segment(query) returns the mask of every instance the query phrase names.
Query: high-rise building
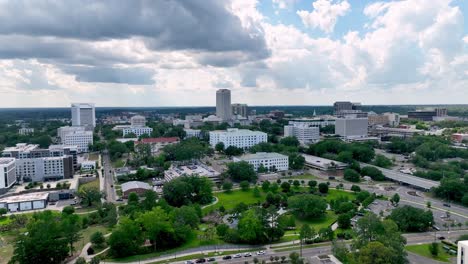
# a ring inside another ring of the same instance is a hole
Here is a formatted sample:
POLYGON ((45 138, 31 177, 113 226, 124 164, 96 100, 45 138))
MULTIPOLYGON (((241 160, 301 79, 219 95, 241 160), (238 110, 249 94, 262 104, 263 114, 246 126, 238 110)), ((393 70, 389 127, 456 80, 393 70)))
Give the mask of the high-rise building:
POLYGON ((309 144, 319 140, 320 138, 320 129, 319 127, 315 127, 304 125, 288 125, 284 126, 284 135, 285 137, 292 136, 296 137, 301 144, 309 144))
POLYGON ((346 118, 337 118, 335 121, 335 134, 345 138, 360 137, 367 137, 368 133, 368 118, 353 118, 350 117, 346 118))
POLYGON ((0 158, 0 189, 4 189, 9 188, 16 182, 16 172, 15 159, 13 158, 0 158))
POLYGON ((361 103, 352 102, 346 101, 338 101, 334 103, 334 111, 335 115, 338 115, 347 111, 361 111, 361 103))
POLYGON ((146 119, 145 117, 140 115, 136 115, 136 116, 131 117, 130 122, 132 127, 144 127, 146 124, 146 119))
POLYGON ((66 127, 59 127, 57 133, 60 139, 60 143, 64 145, 71 146, 77 146, 78 153, 89 152, 89 145, 93 145, 93 131, 85 131, 85 127, 66 127))
POLYGON ((218 89, 216 93, 216 116, 220 118, 224 121, 230 121, 232 118, 231 97, 231 93, 229 89, 218 89))
POLYGON ((232 114, 235 116, 248 117, 248 108, 247 104, 232 104, 232 114))
POLYGON ((92 131, 96 125, 95 112, 95 105, 90 103, 72 103, 71 107, 72 119, 72 126, 81 126, 85 127, 86 130, 90 130, 92 131))

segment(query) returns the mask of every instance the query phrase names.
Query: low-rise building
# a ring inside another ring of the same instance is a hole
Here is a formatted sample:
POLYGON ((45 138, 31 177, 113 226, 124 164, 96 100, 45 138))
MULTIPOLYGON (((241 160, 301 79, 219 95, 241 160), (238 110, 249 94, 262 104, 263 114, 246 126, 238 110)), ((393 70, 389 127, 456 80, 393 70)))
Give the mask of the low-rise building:
POLYGON ((309 144, 318 141, 320 138, 320 129, 319 127, 315 127, 300 125, 288 125, 284 126, 284 136, 286 137, 291 136, 296 137, 301 144, 309 144))
POLYGON ((192 138, 190 137, 200 138, 201 136, 201 130, 195 129, 184 129, 184 130, 186 133, 186 138, 192 138))
POLYGON ((29 135, 34 133, 34 128, 20 128, 18 131, 19 134, 22 135, 29 135))
POLYGON ((33 193, 11 196, 0 198, 0 208, 6 208, 8 212, 15 212, 42 209, 46 208, 49 194, 45 192, 41 192, 37 193, 33 193))
POLYGON ((122 129, 123 135, 123 137, 127 136, 129 134, 133 134, 139 137, 145 134, 150 135, 152 134, 153 129, 149 127, 137 127, 129 126, 131 127, 126 127, 122 129))
POLYGON ((335 125, 335 117, 329 116, 321 116, 323 117, 311 118, 303 118, 293 119, 289 120, 288 124, 291 125, 295 125, 313 127, 325 127, 331 125, 335 125))
POLYGON ((220 142, 224 143, 225 148, 232 146, 244 149, 250 148, 251 147, 262 142, 267 142, 267 134, 263 132, 257 131, 253 131, 245 129, 230 128, 224 131, 209 131, 209 141, 211 146, 214 147, 220 142))
POLYGON ((288 156, 277 153, 258 152, 254 154, 247 154, 240 157, 233 157, 234 162, 245 161, 252 165, 255 171, 256 171, 262 166, 270 171, 285 171, 289 169, 289 160, 288 156))
POLYGON ((0 189, 5 189, 9 188, 15 184, 16 182, 16 170, 15 159, 13 158, 0 158, 0 189))
POLYGON ((137 181, 128 181, 130 182, 123 183, 121 186, 122 190, 123 198, 128 198, 129 194, 132 193, 132 192, 138 194, 136 195, 141 195, 145 193, 146 191, 151 190, 152 192, 152 188, 148 183, 137 181))
POLYGON ((85 171, 91 171, 96 169, 96 161, 84 161, 82 162, 81 163, 81 169, 85 171))
POLYGON ((131 117, 130 122, 132 127, 145 127, 146 125, 146 119, 145 117, 140 115, 136 115, 136 116, 131 117))
POLYGON ((348 167, 348 164, 345 163, 332 160, 323 158, 317 156, 302 154, 302 155, 305 159, 305 166, 320 170, 326 171, 331 170, 342 170, 348 167))
POLYGON ((201 163, 194 163, 196 164, 184 165, 172 165, 169 169, 164 172, 165 177, 163 181, 168 182, 176 178, 183 176, 190 176, 197 175, 202 177, 206 177, 212 181, 216 183, 221 182, 220 173, 209 166, 205 164, 201 163))
POLYGON ((458 133, 453 133, 451 137, 454 142, 461 143, 464 141, 468 141, 468 134, 458 133))
POLYGON ((168 145, 172 144, 176 144, 180 142, 180 139, 177 137, 161 137, 157 138, 144 138, 138 141, 134 141, 136 149, 140 145, 148 145, 150 146, 152 155, 156 154, 163 148, 168 145))
POLYGON ((390 116, 385 115, 381 115, 373 113, 368 115, 368 121, 370 126, 379 125, 389 125, 390 122, 389 117, 390 116))

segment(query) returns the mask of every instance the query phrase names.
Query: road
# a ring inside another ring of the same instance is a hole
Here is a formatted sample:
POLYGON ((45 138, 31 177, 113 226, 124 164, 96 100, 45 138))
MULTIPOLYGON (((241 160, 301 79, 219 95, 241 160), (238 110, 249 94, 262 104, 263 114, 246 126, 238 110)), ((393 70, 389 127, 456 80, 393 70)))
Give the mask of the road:
POLYGON ((114 170, 108 153, 106 149, 102 155, 102 159, 104 172, 104 185, 105 199, 109 202, 115 203, 117 198, 114 186, 114 178, 113 174, 114 170))

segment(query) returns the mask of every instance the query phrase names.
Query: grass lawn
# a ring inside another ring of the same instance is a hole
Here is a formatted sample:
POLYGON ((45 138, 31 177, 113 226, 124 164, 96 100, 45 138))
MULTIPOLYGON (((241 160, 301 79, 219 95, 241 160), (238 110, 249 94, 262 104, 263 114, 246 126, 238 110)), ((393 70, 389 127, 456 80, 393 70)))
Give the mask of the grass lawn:
POLYGON ((7 264, 8 262, 11 258, 13 254, 14 248, 14 244, 19 231, 15 230, 13 231, 4 232, 0 233, 0 264, 7 264))
POLYGON ((80 232, 81 233, 81 237, 79 241, 78 241, 74 244, 75 250, 76 251, 81 251, 81 250, 84 246, 86 243, 90 242, 90 238, 92 234, 99 231, 100 232, 104 234, 104 235, 110 232, 110 229, 104 226, 100 225, 92 225, 94 226, 90 226, 80 232))
POLYGON ((99 190, 100 187, 99 178, 96 178, 95 180, 82 184, 80 184, 79 189, 80 191, 83 188, 95 188, 99 190))
POLYGON ((432 259, 443 262, 449 262, 451 257, 457 257, 454 255, 449 255, 443 248, 441 243, 439 243, 439 253, 437 257, 433 257, 430 252, 428 248, 429 244, 409 245, 405 247, 407 251, 426 257, 432 259))
POLYGON ((332 225, 337 219, 337 215, 332 211, 327 211, 325 216, 319 219, 314 219, 310 220, 306 219, 303 219, 296 217, 296 228, 298 231, 303 224, 308 224, 315 229, 316 233, 317 232, 322 228, 326 228, 332 225))
POLYGON ((95 153, 90 153, 88 159, 90 160, 97 161, 99 157, 99 154, 95 153))
POLYGON ((242 202, 248 205, 257 203, 258 202, 264 202, 266 194, 261 190, 261 197, 253 197, 253 189, 251 186, 250 190, 246 191, 238 190, 234 190, 228 193, 224 192, 214 193, 214 195, 219 199, 218 203, 207 207, 203 209, 204 213, 217 209, 222 205, 224 206, 226 210, 230 210, 234 208, 238 204, 242 202))
POLYGON ((0 226, 9 224, 11 221, 11 219, 10 218, 6 216, 2 216, 1 218, 0 216, 0 226))
POLYGON ((112 161, 112 166, 115 168, 120 168, 124 166, 125 165, 125 161, 123 159, 119 159, 115 161, 112 161))
POLYGON ((342 196, 348 197, 350 201, 354 200, 356 197, 356 195, 352 192, 348 192, 343 190, 329 189, 329 191, 326 197, 326 199, 329 203, 331 200, 335 200, 339 197, 343 197, 342 196))

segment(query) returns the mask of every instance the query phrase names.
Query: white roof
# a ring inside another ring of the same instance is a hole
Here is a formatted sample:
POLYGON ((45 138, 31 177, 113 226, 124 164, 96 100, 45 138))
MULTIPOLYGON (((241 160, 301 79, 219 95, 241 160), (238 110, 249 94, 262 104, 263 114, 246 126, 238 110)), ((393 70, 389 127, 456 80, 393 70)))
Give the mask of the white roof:
POLYGON ((245 160, 262 159, 277 159, 288 158, 288 156, 281 154, 273 152, 269 153, 265 152, 258 152, 254 154, 246 154, 238 158, 241 160, 245 160))
POLYGON ((15 158, 0 158, 0 165, 5 165, 9 164, 13 162, 15 162, 15 158))
POLYGON ((0 203, 5 203, 10 204, 8 203, 22 202, 33 201, 44 200, 48 199, 49 193, 45 192, 40 192, 38 193, 32 193, 19 195, 2 198, 0 199, 0 203))
POLYGON ((151 187, 148 183, 137 181, 131 181, 129 182, 124 183, 120 186, 122 187, 122 192, 125 192, 132 189, 151 189, 151 187))
POLYGON ((301 155, 305 158, 305 162, 309 164, 312 164, 316 166, 323 167, 327 167, 333 162, 335 163, 337 167, 346 167, 347 165, 345 163, 328 159, 316 156, 304 154, 301 155))

